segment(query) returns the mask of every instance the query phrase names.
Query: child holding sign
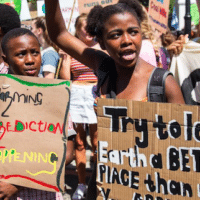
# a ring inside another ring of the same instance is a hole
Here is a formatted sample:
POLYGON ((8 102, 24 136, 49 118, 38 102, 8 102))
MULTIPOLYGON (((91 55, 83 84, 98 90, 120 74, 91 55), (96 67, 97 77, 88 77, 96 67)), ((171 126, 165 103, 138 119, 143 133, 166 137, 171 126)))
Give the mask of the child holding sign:
MULTIPOLYGON (((5 62, 9 65, 9 73, 12 74, 17 75, 32 76, 37 77, 39 73, 41 64, 41 59, 40 46, 38 40, 34 34, 30 30, 21 28, 17 28, 12 30, 5 35, 2 41, 3 58, 5 62)), ((43 191, 30 188, 21 187, 3 182, 0 182, 0 199, 2 198, 6 200, 11 199, 19 200, 26 199, 52 199, 50 200, 56 199, 62 200, 63 198, 61 193, 43 191)), ((70 154, 67 152, 67 156, 70 154)), ((66 161, 69 163, 69 159, 66 161)))

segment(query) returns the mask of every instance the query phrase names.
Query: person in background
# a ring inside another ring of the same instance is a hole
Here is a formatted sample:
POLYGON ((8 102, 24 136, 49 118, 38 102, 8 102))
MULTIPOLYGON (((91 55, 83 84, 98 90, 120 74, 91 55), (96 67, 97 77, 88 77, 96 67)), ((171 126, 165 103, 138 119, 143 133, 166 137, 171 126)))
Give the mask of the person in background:
POLYGON ((48 35, 46 24, 45 17, 38 17, 32 21, 32 31, 37 37, 40 43, 42 50, 42 62, 41 69, 39 75, 39 77, 54 79, 56 71, 59 61, 60 57, 58 53, 59 48, 51 41, 48 35))
POLYGON ((143 36, 142 44, 140 52, 140 57, 147 62, 152 65, 156 67, 165 68, 163 69, 168 69, 170 65, 172 56, 177 55, 181 53, 183 49, 183 45, 185 42, 185 37, 181 36, 182 37, 177 38, 177 42, 169 30, 164 34, 163 34, 158 30, 153 28, 149 23, 149 19, 148 14, 144 6, 143 7, 144 14, 144 18, 141 24, 142 38, 143 36), (166 49, 169 45, 168 50, 166 50, 166 49))
MULTIPOLYGON (((0 4, 0 45, 3 37, 7 32, 15 28, 20 28, 21 24, 20 19, 18 14, 14 9, 14 8, 5 4, 0 4)), ((2 74, 6 74, 8 71, 8 66, 3 62, 2 55, 2 51, 0 46, 0 72, 2 74)))
POLYGON ((162 34, 159 30, 155 29, 153 30, 152 26, 149 23, 149 19, 148 14, 145 8, 143 6, 143 10, 145 14, 145 17, 141 23, 142 39, 142 44, 139 56, 148 63, 156 67, 167 69, 168 69, 171 60, 170 56, 170 52, 172 57, 175 53, 180 54, 183 49, 182 40, 179 44, 179 42, 176 43, 174 38, 170 34, 169 36, 170 31, 168 30, 166 34, 162 34), (173 48, 173 50, 169 48, 169 53, 166 49, 166 44, 163 44, 167 42, 168 41, 167 45, 172 44, 173 48), (166 42, 162 43, 165 38, 166 42), (171 39, 170 44, 169 42, 169 38, 171 39))
MULTIPOLYGON (((92 155, 94 162, 96 159, 97 137, 97 120, 96 115, 93 108, 94 100, 94 90, 97 82, 97 78, 94 73, 93 70, 78 61, 69 55, 65 55, 65 59, 63 61, 63 66, 61 67, 60 76, 62 79, 72 80, 72 86, 70 102, 70 112, 74 125, 74 129, 77 134, 75 140, 75 157, 77 169, 78 174, 79 182, 78 186, 71 199, 82 199, 86 190, 86 185, 85 181, 86 177, 86 126, 88 126, 90 136, 91 140, 92 148, 93 155, 92 155)), ((78 38, 85 44, 90 47, 96 48, 100 48, 94 38, 89 35, 86 31, 86 24, 87 14, 83 13, 76 19, 75 26, 76 31, 75 36, 78 38)))
MULTIPOLYGON (((22 28, 18 28, 10 31, 3 37, 1 45, 2 47, 2 54, 4 62, 9 66, 9 73, 16 75, 22 75, 27 76, 38 77, 40 69, 41 63, 41 57, 40 46, 39 42, 37 38, 30 30, 22 28)), ((0 199, 9 200, 31 200, 47 199, 50 200, 63 200, 62 193, 51 192, 29 188, 19 186, 6 183, 7 182, 0 181, 0 199)))
POLYGON ((199 24, 197 25, 192 24, 191 27, 191 38, 190 39, 195 42, 200 43, 200 31, 199 33, 200 27, 200 21, 199 19, 199 24))
POLYGON ((168 46, 174 42, 175 41, 175 37, 174 36, 169 29, 166 33, 161 35, 161 39, 162 45, 160 48, 161 58, 162 64, 164 69, 167 69, 165 70, 169 69, 171 61, 170 53, 168 52, 167 47, 168 46))
POLYGON ((183 47, 185 43, 186 43, 188 39, 188 35, 187 34, 185 35, 182 34, 176 38, 169 29, 168 29, 166 33, 161 35, 160 39, 161 43, 162 44, 160 48, 160 52, 162 64, 164 69, 168 70, 170 68, 172 57, 175 56, 179 55, 183 50, 183 47))
POLYGON ((158 65, 156 58, 156 57, 158 50, 158 46, 155 40, 155 38, 154 33, 150 24, 149 23, 149 19, 148 14, 145 8, 146 7, 143 7, 144 15, 145 13, 143 21, 141 23, 142 39, 142 43, 140 52, 139 57, 146 61, 148 63, 154 66, 155 67, 159 66, 158 65))

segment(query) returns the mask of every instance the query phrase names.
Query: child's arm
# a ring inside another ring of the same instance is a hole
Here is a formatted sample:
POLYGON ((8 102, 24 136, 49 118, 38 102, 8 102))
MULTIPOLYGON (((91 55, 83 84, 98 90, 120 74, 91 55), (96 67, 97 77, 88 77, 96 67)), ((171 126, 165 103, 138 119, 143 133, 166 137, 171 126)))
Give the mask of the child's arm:
POLYGON ((54 79, 55 73, 49 72, 44 72, 44 78, 54 79))
POLYGON ((2 182, 0 182, 0 198, 3 198, 5 200, 10 200, 8 199, 19 191, 19 187, 8 183, 2 182))
POLYGON ((92 48, 90 48, 85 44, 77 38, 71 35, 66 29, 64 21, 61 13, 59 4, 58 0, 45 0, 46 16, 47 27, 49 35, 52 41, 64 51, 68 54, 76 59, 80 62, 96 71, 98 68, 104 57, 107 56, 104 52, 96 50, 92 48))
POLYGON ((70 69, 71 61, 71 57, 64 52, 62 50, 60 53, 61 58, 62 56, 62 61, 59 75, 60 79, 69 80, 71 80, 71 73, 70 69))

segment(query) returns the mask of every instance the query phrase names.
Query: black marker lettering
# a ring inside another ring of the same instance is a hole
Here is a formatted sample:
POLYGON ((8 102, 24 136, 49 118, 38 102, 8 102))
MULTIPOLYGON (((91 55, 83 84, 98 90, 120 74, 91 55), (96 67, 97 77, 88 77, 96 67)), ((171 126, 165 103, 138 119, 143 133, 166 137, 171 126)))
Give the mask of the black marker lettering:
POLYGON ((111 117, 111 132, 119 132, 119 117, 122 116, 127 116, 127 108, 121 107, 123 108, 115 107, 117 108, 111 107, 104 107, 104 115, 107 116, 111 117))
POLYGON ((139 146, 137 147, 144 148, 148 147, 148 133, 147 120, 145 119, 140 119, 142 120, 135 119, 135 127, 137 132, 141 132, 142 133, 142 137, 141 141, 137 136, 136 139, 136 144, 139 146))
POLYGON ((156 128, 156 131, 158 139, 163 140, 168 138, 168 133, 169 132, 165 131, 162 130, 166 128, 166 125, 167 124, 163 123, 163 117, 160 115, 156 115, 156 122, 153 123, 153 127, 156 128))

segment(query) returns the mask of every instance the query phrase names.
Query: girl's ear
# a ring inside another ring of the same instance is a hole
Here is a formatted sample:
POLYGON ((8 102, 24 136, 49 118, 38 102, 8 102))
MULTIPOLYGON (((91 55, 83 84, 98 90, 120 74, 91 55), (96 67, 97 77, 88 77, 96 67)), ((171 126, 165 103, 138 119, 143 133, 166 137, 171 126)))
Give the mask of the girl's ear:
POLYGON ((43 32, 42 28, 38 28, 37 31, 38 35, 42 35, 43 33, 43 32))
POLYGON ((8 59, 7 61, 7 56, 3 54, 2 53, 2 57, 5 64, 6 63, 9 67, 8 59))
POLYGON ((98 41, 102 50, 106 50, 103 40, 100 40, 98 41))

